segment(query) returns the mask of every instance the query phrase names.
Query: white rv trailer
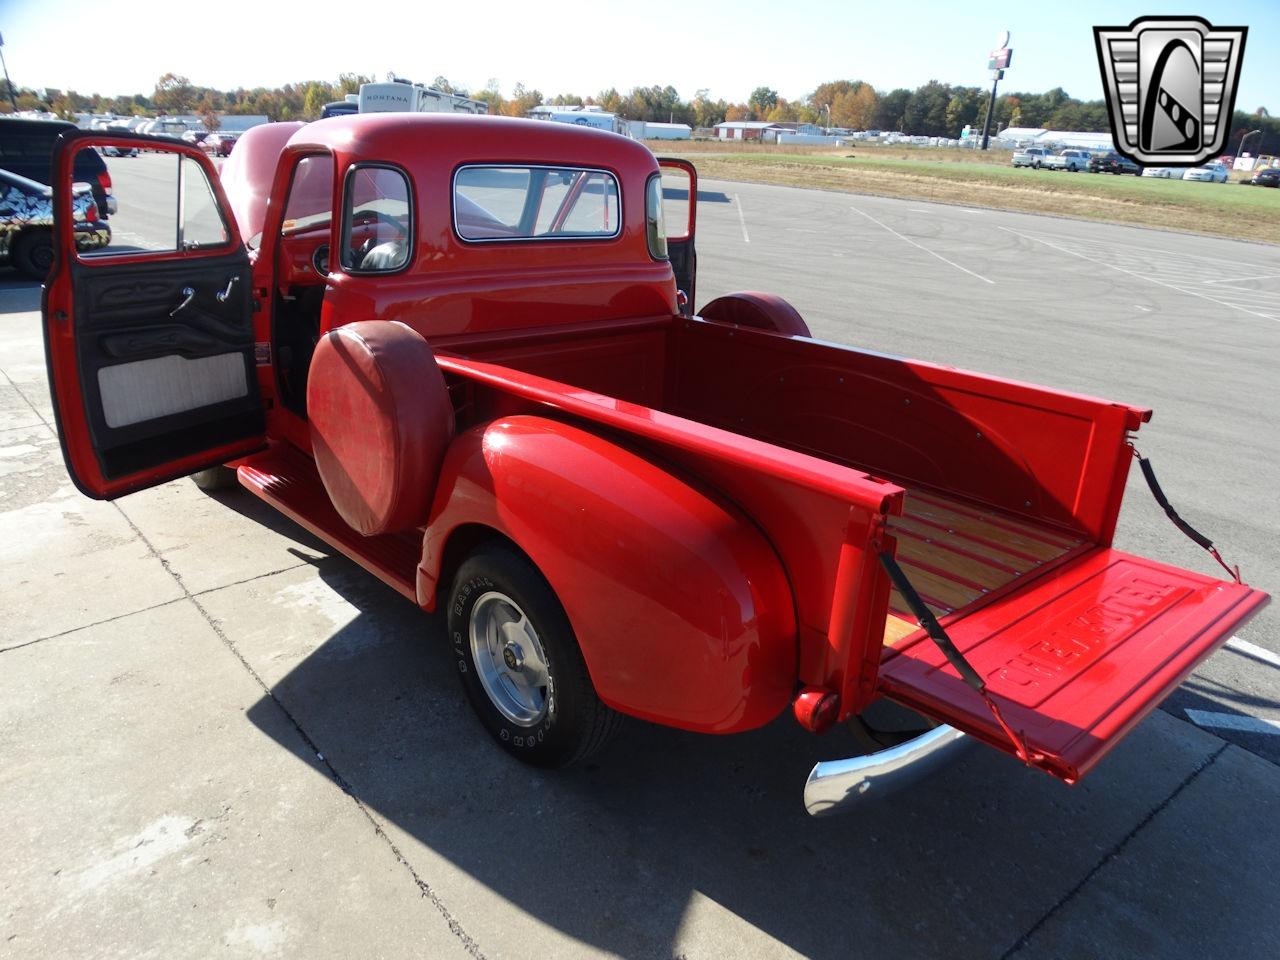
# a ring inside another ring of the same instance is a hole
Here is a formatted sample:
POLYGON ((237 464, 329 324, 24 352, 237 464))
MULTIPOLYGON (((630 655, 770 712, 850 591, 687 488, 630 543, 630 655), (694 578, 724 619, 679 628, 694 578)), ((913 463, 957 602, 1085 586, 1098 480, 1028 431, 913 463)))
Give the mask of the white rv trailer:
POLYGON ((578 106, 574 105, 555 106, 551 105, 540 105, 528 110, 527 117, 534 119, 547 120, 590 127, 623 134, 627 133, 625 121, 595 105, 578 106))
POLYGON ((488 105, 484 102, 446 93, 423 85, 400 81, 362 83, 356 102, 359 113, 388 112, 432 112, 478 114, 488 114, 488 105))

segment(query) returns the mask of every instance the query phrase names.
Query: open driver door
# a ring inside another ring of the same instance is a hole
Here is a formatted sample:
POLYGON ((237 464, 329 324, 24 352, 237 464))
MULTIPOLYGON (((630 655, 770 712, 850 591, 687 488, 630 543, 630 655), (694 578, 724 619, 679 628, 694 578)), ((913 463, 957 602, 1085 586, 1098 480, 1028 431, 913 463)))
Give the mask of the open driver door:
POLYGON ((698 191, 696 169, 691 162, 677 158, 657 158, 662 174, 663 205, 666 212, 665 220, 668 233, 666 240, 668 256, 675 275, 678 290, 686 296, 681 310, 687 317, 693 313, 697 270, 695 243, 696 216, 698 191))
POLYGON ((65 462, 75 484, 86 496, 107 500, 240 457, 264 446, 263 405, 255 372, 252 286, 249 260, 212 163, 198 147, 166 138, 85 131, 61 135, 54 150, 54 266, 46 282, 43 304, 44 337, 51 393, 65 462), (119 210, 89 244, 74 203, 73 160, 82 149, 138 148, 138 157, 110 160, 119 210))

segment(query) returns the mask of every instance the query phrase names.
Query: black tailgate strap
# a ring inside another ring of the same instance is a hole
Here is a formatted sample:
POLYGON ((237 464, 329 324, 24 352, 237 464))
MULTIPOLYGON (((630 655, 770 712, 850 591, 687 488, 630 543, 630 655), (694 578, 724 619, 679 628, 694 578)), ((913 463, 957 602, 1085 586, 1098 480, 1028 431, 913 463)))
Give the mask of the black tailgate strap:
POLYGON ((1193 527, 1180 516, 1168 500, 1159 484, 1149 460, 1141 455, 1134 446, 1133 453, 1139 464, 1153 497, 1176 527, 1195 543, 1210 553, 1237 583, 1243 583, 1238 567, 1229 566, 1223 559, 1211 540, 1193 527))
POLYGON ((999 725, 1014 746, 1018 758, 1030 766, 1044 758, 1039 754, 1033 754, 1028 750, 1024 738, 1016 733, 1004 719, 998 706, 987 691, 985 682, 954 643, 915 589, 892 554, 885 550, 878 550, 878 557, 895 588, 927 634, 958 673, 961 679, 983 699, 999 725))
POLYGON ((976 671, 953 642, 914 588, 895 558, 886 551, 879 551, 879 559, 895 587, 919 623, 967 685, 980 695, 985 693, 985 683, 976 671))

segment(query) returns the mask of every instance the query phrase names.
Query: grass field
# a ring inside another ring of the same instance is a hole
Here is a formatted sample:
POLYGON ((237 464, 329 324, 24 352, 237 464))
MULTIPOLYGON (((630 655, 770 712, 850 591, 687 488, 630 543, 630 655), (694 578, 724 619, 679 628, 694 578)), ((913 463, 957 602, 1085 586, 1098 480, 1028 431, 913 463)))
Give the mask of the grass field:
POLYGON ((659 155, 682 156, 694 161, 702 177, 820 188, 1067 216, 1204 233, 1280 244, 1280 190, 1240 186, 1235 178, 1227 184, 1012 168, 1008 153, 984 154, 973 151, 912 149, 859 145, 847 148, 784 147, 703 142, 656 142, 649 144, 659 155))

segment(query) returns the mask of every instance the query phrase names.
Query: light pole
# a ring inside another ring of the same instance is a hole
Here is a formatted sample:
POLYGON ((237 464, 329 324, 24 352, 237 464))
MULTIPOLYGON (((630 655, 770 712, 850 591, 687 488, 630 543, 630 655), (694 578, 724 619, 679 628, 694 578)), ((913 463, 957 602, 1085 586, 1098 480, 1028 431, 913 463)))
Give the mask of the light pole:
POLYGON ((1263 133, 1260 129, 1256 129, 1243 135, 1237 149, 1239 154, 1243 155, 1245 143, 1250 136, 1263 133))

